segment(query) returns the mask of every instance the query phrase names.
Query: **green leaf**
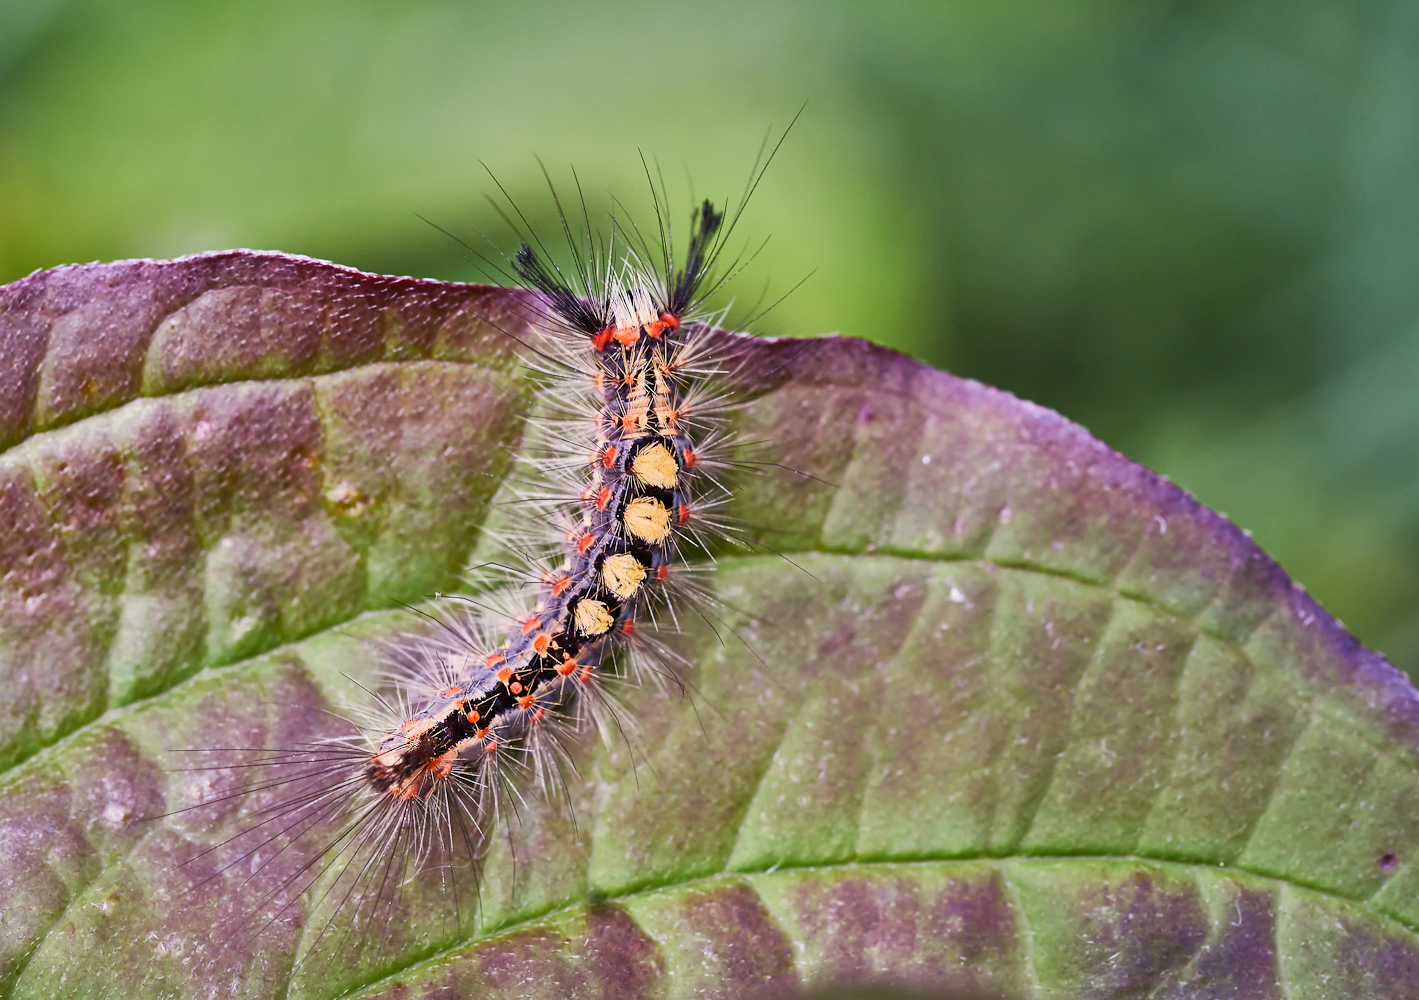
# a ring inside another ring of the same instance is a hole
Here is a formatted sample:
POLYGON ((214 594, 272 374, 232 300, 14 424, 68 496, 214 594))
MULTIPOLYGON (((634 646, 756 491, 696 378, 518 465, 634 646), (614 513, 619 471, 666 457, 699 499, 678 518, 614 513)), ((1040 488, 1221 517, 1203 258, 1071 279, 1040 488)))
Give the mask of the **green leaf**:
MULTIPOLYGON (((6 996, 733 996, 854 982, 1045 997, 1405 997, 1419 980, 1419 697, 1397 670, 1361 647, 1230 523, 1051 412, 856 340, 762 341, 749 347, 749 402, 735 419, 783 468, 736 482, 735 514, 780 555, 731 555, 710 576, 722 620, 686 613, 678 647, 695 661, 693 697, 630 692, 647 759, 588 741, 576 748, 571 812, 533 800, 490 843, 477 905, 413 883, 389 928, 337 963, 311 945, 330 905, 261 897, 224 842, 262 803, 225 800, 155 821, 145 818, 208 799, 230 773, 183 770, 173 748, 288 745, 333 731, 329 716, 378 666, 368 640, 411 627, 397 604, 455 588, 489 519, 533 400, 502 327, 515 326, 519 292, 372 276, 281 254, 232 253, 44 271, 2 290, 0 405, 0 665, 5 683, 0 790, 0 988, 6 996)), ((296 872, 309 856, 296 849, 263 859, 275 873, 296 872)))

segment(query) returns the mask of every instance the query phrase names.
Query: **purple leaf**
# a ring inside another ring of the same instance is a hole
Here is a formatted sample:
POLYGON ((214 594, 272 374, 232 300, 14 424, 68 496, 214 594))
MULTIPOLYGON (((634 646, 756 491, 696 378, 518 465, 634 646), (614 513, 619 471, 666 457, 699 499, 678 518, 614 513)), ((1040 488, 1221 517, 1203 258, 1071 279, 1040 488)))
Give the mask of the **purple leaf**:
MULTIPOLYGON (((224 800, 154 821, 146 817, 209 800, 232 772, 184 770, 179 748, 291 745, 326 734, 354 679, 374 684, 371 639, 411 626, 398 604, 456 589, 485 529, 517 514, 495 500, 535 398, 517 361, 520 291, 380 277, 286 255, 233 252, 177 260, 56 268, 0 289, 0 671, 7 694, 0 717, 0 991, 13 997, 164 996, 750 996, 849 982, 1046 997, 1407 997, 1419 980, 1419 698, 1402 674, 1362 647, 1233 525, 1052 412, 857 340, 761 341, 747 345, 749 400, 735 422, 774 465, 736 480, 734 512, 773 553, 729 554, 710 576, 723 623, 687 614, 677 646, 696 662, 691 699, 640 689, 627 695, 649 759, 583 740, 569 811, 534 800, 490 844, 476 905, 411 885, 397 921, 338 963, 311 945, 330 901, 262 897, 227 837, 251 823, 252 800, 224 800)), ((304 848, 268 860, 264 875, 300 869, 304 848)))

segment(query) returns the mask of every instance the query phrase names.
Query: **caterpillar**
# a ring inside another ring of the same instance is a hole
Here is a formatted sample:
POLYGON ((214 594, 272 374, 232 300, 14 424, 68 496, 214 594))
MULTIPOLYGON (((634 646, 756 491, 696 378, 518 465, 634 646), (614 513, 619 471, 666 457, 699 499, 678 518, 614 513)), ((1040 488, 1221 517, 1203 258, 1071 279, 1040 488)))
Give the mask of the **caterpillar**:
POLYGON ((710 470, 724 465, 719 399, 696 391, 715 370, 696 350, 709 327, 691 317, 726 217, 706 200, 692 218, 693 234, 684 265, 658 282, 633 258, 604 276, 602 297, 585 296, 523 241, 511 263, 518 276, 537 292, 544 346, 537 348, 554 399, 526 461, 539 475, 523 497, 529 529, 503 542, 534 573, 532 606, 517 611, 520 588, 475 603, 475 613, 440 617, 437 634, 394 649, 408 693, 380 727, 378 748, 351 747, 362 759, 357 780, 374 824, 412 831, 432 809, 438 829, 451 830, 461 814, 476 826, 504 784, 497 773, 513 747, 528 756, 536 782, 545 788, 558 770, 557 722, 593 720, 606 732, 614 700, 603 684, 609 659, 622 649, 632 654, 631 673, 674 678, 670 653, 643 624, 678 586, 677 553, 688 542, 710 551, 703 533, 721 527, 712 513, 727 494, 710 470))
MULTIPOLYGON (((737 268, 716 269, 727 239, 778 146, 756 164, 738 204, 729 213, 705 199, 691 213, 688 245, 680 256, 663 220, 658 245, 645 243, 632 223, 614 220, 609 240, 593 233, 589 222, 576 238, 553 188, 551 192, 572 262, 562 266, 533 232, 504 261, 521 290, 523 328, 503 330, 519 343, 540 400, 518 459, 513 492, 520 526, 493 539, 500 558, 485 563, 470 593, 442 597, 437 611, 418 610, 427 627, 381 644, 387 684, 363 707, 344 714, 349 733, 291 747, 260 750, 239 766, 261 776, 234 793, 260 802, 242 833, 202 853, 233 849, 259 872, 304 837, 322 838, 309 860, 278 876, 253 908, 281 915, 316 890, 311 912, 325 911, 305 933, 308 949, 334 953, 396 919, 397 898, 412 877, 432 873, 456 908, 459 875, 472 873, 493 828, 516 809, 528 783, 548 799, 565 790, 569 737, 594 728, 605 742, 632 741, 636 725, 614 692, 617 680, 683 688, 686 662, 664 640, 687 606, 713 617, 712 600, 684 556, 692 548, 711 561, 717 546, 739 536, 722 509, 731 495, 726 474, 745 465, 727 428, 727 410, 734 405, 735 349, 703 304, 737 268)), ((663 184, 653 190, 657 218, 669 218, 663 184)))

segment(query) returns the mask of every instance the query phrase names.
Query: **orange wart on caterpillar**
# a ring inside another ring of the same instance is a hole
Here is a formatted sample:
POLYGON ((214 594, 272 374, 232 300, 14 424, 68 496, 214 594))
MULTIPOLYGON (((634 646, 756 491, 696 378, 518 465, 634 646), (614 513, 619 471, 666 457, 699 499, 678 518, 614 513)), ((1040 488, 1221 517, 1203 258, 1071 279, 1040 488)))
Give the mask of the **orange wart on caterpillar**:
POLYGON ((396 919, 397 900, 416 876, 433 876, 447 905, 461 907, 460 873, 476 878, 491 832, 517 814, 527 780, 544 797, 566 796, 570 735, 594 728, 608 744, 623 743, 635 753, 636 720, 615 697, 616 681, 683 688, 684 660, 662 640, 690 610, 715 628, 719 615, 695 576, 711 568, 716 544, 744 540, 720 510, 729 497, 725 473, 762 464, 739 458, 725 424, 734 382, 736 346, 702 306, 735 269, 716 270, 726 242, 777 146, 752 171, 742 197, 729 215, 706 199, 693 210, 683 258, 673 246, 664 190, 652 188, 661 236, 652 245, 624 218, 604 241, 589 225, 576 237, 552 190, 572 263, 561 266, 533 233, 504 262, 521 288, 514 323, 486 318, 520 345, 539 398, 505 490, 514 527, 486 532, 498 556, 478 566, 472 592, 445 596, 438 612, 422 612, 427 629, 380 644, 386 682, 367 707, 344 714, 348 734, 257 753, 237 766, 261 777, 236 791, 210 796, 189 810, 252 794, 258 804, 243 832, 189 860, 215 866, 209 880, 244 865, 264 891, 251 909, 264 913, 253 933, 294 915, 292 908, 312 891, 306 953, 364 940, 396 919), (298 839, 322 838, 305 863, 276 862, 298 839), (704 557, 697 566, 681 562, 691 548, 704 557))

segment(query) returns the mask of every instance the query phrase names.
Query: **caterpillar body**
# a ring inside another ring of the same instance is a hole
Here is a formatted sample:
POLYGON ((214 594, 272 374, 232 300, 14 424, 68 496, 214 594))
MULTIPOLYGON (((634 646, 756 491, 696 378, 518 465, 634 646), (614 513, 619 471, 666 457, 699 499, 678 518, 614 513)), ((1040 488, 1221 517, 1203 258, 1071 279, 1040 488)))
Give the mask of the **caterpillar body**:
MULTIPOLYGON (((508 748, 521 740, 543 782, 555 764, 556 738, 544 736, 546 723, 580 712, 595 717, 609 695, 598 684, 610 656, 625 647, 647 652, 639 623, 672 585, 677 551, 694 533, 717 523, 709 512, 722 501, 723 486, 703 473, 724 461, 717 451, 717 400, 694 392, 712 372, 695 351, 708 326, 688 316, 725 217, 707 201, 696 213, 686 265, 659 284, 630 260, 620 275, 607 273, 603 298, 586 298, 568 284, 524 241, 512 265, 538 295, 552 344, 538 352, 559 371, 551 371, 554 409, 530 459, 541 474, 533 492, 549 487, 552 495, 523 498, 542 508, 527 523, 551 526, 552 545, 535 528, 510 541, 537 573, 535 604, 521 613, 500 613, 511 621, 501 639, 490 644, 486 615, 442 620, 441 634, 396 652, 417 694, 363 765, 360 783, 388 809, 402 811, 439 794, 495 794, 488 772, 508 748), (553 353, 558 340, 571 349, 553 353)), ((661 667, 667 653, 656 648, 661 667)))
POLYGON ((656 250, 629 237, 597 253, 589 225, 581 248, 561 216, 575 266, 562 269, 536 238, 522 241, 508 263, 520 283, 525 329, 503 331, 523 344, 539 397, 513 478, 518 526, 493 539, 503 557, 482 566, 485 585, 422 613, 433 627, 383 643, 385 684, 367 707, 345 712, 349 733, 286 748, 264 750, 238 767, 261 776, 228 797, 256 794, 257 808, 241 833, 204 853, 237 850, 237 862, 255 874, 301 839, 319 838, 293 872, 279 877, 253 909, 283 914, 314 889, 311 912, 330 910, 303 933, 305 952, 341 950, 326 938, 341 918, 340 940, 363 941, 382 921, 399 920, 397 898, 411 878, 433 871, 450 888, 459 872, 476 872, 496 818, 515 810, 527 774, 547 798, 566 791, 567 734, 596 728, 605 742, 632 742, 636 726, 607 681, 620 678, 681 686, 685 662, 663 640, 688 602, 709 619, 714 604, 681 557, 691 547, 712 557, 716 540, 737 536, 719 510, 729 497, 724 474, 743 465, 726 430, 735 350, 700 305, 721 282, 714 263, 762 171, 757 166, 743 197, 730 217, 706 200, 692 214, 689 244, 680 264, 665 227, 656 250))

